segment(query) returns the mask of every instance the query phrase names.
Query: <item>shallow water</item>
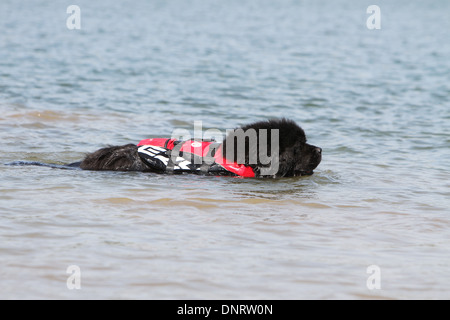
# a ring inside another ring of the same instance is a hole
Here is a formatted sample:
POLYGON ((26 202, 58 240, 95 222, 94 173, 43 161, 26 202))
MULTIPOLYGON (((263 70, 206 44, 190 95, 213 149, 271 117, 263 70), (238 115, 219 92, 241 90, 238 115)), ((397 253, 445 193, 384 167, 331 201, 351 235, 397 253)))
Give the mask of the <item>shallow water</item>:
POLYGON ((67 3, 39 1, 25 4, 10 0, 0 2, 0 270, 1 298, 202 299, 368 299, 450 299, 449 209, 450 188, 450 55, 448 1, 378 1, 382 17, 382 30, 366 29, 366 8, 371 4, 358 1, 245 1, 134 1, 132 5, 124 1, 76 1, 81 8, 82 30, 67 30, 67 3), (36 161, 60 165, 80 160, 84 154, 104 146, 137 142, 145 138, 170 136, 174 129, 194 130, 194 121, 202 121, 203 129, 227 129, 270 117, 289 117, 305 128, 309 142, 323 148, 323 160, 313 176, 272 180, 83 171, 34 166, 6 166, 14 161, 36 161), (68 290, 66 269, 73 264, 81 269, 81 290, 68 290), (379 266, 381 289, 368 290, 368 266, 379 266))

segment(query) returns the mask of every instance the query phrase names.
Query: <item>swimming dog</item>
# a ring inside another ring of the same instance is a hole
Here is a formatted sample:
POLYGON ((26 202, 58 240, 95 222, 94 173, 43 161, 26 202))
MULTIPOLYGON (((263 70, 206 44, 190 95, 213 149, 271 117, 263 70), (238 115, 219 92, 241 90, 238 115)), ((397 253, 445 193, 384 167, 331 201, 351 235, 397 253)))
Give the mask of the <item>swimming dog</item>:
POLYGON ((156 138, 142 140, 140 143, 106 147, 87 155, 84 160, 70 166, 78 166, 84 170, 136 171, 166 173, 191 173, 211 175, 226 175, 246 177, 286 177, 311 175, 322 159, 322 149, 307 143, 305 131, 293 121, 286 119, 271 119, 271 120, 255 122, 236 129, 229 133, 223 142, 208 141, 195 139, 183 141, 175 139, 156 138))

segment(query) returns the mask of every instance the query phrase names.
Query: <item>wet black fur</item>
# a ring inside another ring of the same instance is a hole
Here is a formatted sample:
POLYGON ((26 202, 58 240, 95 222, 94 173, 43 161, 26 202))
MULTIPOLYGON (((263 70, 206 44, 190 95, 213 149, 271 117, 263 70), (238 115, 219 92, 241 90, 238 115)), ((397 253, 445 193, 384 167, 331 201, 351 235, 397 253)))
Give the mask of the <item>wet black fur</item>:
POLYGON ((93 153, 87 155, 80 165, 80 168, 84 170, 93 170, 100 171, 98 170, 113 171, 150 171, 150 169, 141 159, 138 154, 138 146, 132 144, 121 146, 112 146, 101 149, 93 153))
POLYGON ((255 165, 249 155, 260 155, 259 144, 261 129, 266 129, 267 139, 267 153, 270 157, 272 151, 271 140, 271 129, 279 129, 279 167, 275 177, 288 177, 312 174, 314 169, 318 166, 321 161, 321 149, 312 145, 307 144, 305 132, 294 121, 286 119, 274 119, 272 120, 258 122, 247 125, 240 128, 245 132, 249 129, 254 129, 257 133, 257 144, 249 144, 250 139, 246 139, 244 159, 239 159, 238 154, 238 141, 233 133, 228 135, 223 144, 224 153, 226 158, 238 163, 243 163, 253 168, 257 176, 261 168, 270 166, 262 164, 259 157, 255 165), (234 147, 233 157, 227 156, 227 143, 233 143, 234 147))
MULTIPOLYGON (((270 143, 271 141, 270 129, 279 129, 279 163, 278 172, 273 177, 287 177, 305 175, 310 175, 319 164, 321 160, 321 149, 306 143, 306 137, 304 131, 295 122, 285 119, 277 119, 275 120, 261 121, 241 127, 244 132, 249 129, 256 129, 258 142, 256 145, 250 145, 247 139, 245 146, 245 153, 244 157, 238 158, 237 143, 234 144, 234 157, 229 157, 225 152, 224 156, 231 161, 241 160, 237 163, 243 163, 252 167, 258 177, 262 168, 268 166, 261 163, 259 158, 255 164, 249 157, 250 152, 259 151, 258 147, 260 138, 259 129, 267 129, 268 155, 270 155, 271 147, 270 143)), ((142 161, 138 154, 138 146, 131 144, 130 145, 106 147, 86 156, 80 165, 80 169, 89 170, 132 171, 151 171, 149 167, 142 161)), ((236 139, 233 131, 228 135, 224 141, 222 149, 226 151, 226 146, 236 139)))

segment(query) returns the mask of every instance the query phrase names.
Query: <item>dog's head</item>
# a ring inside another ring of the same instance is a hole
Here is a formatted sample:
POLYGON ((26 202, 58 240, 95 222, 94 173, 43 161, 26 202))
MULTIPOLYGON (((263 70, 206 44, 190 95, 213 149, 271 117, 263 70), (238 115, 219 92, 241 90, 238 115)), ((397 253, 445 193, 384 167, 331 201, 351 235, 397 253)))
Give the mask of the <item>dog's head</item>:
POLYGON ((318 147, 306 143, 306 136, 303 130, 294 121, 285 119, 275 119, 271 120, 258 122, 241 127, 228 135, 224 142, 223 149, 225 153, 225 157, 229 160, 252 167, 258 176, 287 177, 309 175, 313 174, 313 170, 318 166, 322 158, 322 149, 318 147), (230 150, 234 150, 234 154, 230 155, 230 150), (270 157, 266 156, 270 153, 270 157))
POLYGON ((312 175, 315 168, 320 164, 322 157, 322 148, 311 145, 305 142, 306 143, 300 143, 291 149, 293 150, 285 153, 285 157, 287 158, 286 174, 283 176, 295 176, 312 175))

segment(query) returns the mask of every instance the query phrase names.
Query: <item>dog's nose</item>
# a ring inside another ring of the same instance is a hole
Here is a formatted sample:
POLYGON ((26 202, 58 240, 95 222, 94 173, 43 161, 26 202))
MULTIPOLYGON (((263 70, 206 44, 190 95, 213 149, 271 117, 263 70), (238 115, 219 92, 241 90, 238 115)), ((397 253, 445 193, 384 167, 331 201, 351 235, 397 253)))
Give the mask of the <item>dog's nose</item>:
POLYGON ((318 147, 316 147, 315 150, 318 154, 321 154, 322 152, 322 148, 318 147))

